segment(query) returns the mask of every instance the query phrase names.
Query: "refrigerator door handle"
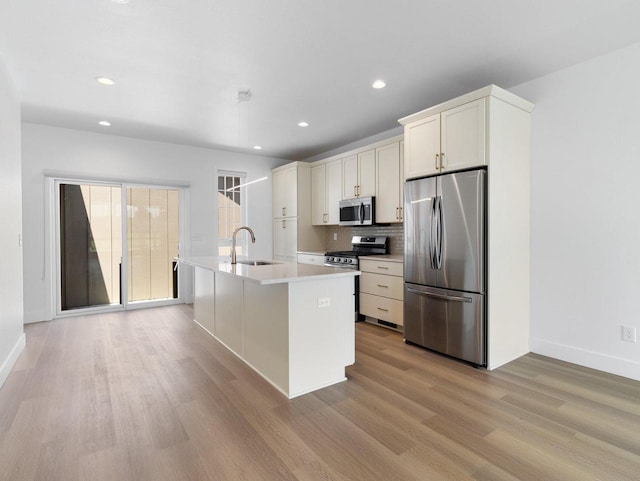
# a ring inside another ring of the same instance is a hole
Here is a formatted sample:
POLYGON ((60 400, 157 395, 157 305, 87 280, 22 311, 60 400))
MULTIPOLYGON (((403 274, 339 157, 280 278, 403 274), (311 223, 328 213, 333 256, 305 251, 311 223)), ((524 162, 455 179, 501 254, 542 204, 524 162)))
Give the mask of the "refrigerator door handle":
POLYGON ((429 253, 430 265, 431 269, 436 269, 435 262, 435 254, 434 235, 435 227, 434 229, 435 215, 435 210, 436 198, 434 197, 431 204, 430 228, 429 235, 429 253))
POLYGON ((436 221, 437 227, 437 233, 436 237, 437 241, 436 246, 435 259, 436 269, 442 269, 443 247, 443 212, 442 197, 437 195, 436 199, 437 217, 436 221))
POLYGON ((420 295, 451 301, 463 302, 472 303, 472 298, 465 297, 461 296, 451 296, 440 294, 426 292, 408 287, 407 288, 408 292, 420 295))

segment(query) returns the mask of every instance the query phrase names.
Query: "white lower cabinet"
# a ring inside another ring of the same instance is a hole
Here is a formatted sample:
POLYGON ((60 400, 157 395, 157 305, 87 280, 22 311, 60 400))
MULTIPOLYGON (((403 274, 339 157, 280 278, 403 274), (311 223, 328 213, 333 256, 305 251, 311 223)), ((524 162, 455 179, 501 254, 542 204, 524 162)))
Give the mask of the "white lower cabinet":
POLYGON ((274 247, 274 259, 276 260, 290 262, 296 262, 297 258, 297 241, 298 237, 297 228, 297 218, 288 218, 286 219, 277 219, 273 221, 274 247))
POLYGON ((368 259, 360 257, 360 313, 370 318, 392 324, 401 329, 403 325, 403 267, 402 262, 382 259, 368 259))

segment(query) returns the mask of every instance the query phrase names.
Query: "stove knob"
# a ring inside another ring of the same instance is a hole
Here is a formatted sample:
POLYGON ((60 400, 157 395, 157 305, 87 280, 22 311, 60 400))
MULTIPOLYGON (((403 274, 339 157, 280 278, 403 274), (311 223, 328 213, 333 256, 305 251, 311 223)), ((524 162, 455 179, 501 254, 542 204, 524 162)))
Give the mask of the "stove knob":
POLYGON ((353 264, 353 259, 347 259, 347 263, 351 264, 352 262, 353 264))

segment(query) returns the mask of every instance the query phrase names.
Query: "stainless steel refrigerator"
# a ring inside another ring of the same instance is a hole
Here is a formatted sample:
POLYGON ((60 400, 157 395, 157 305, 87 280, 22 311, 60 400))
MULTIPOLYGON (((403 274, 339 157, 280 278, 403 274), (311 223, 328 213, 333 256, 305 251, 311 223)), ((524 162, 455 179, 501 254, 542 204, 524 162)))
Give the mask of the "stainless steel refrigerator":
POLYGON ((481 169, 433 176, 406 182, 404 192, 404 336, 406 341, 482 366, 486 365, 486 212, 486 171, 481 169))

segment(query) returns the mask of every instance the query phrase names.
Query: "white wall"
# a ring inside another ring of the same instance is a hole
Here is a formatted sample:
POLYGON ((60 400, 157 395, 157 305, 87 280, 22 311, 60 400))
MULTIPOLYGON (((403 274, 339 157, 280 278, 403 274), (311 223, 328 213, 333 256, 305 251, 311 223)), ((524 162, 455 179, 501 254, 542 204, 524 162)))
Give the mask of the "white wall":
POLYGON ((640 103, 638 94, 640 83, 640 43, 524 84, 510 90, 537 105, 533 113, 531 185, 532 223, 531 228, 532 290, 531 351, 640 380, 640 343, 633 344, 621 341, 621 325, 634 326, 640 331, 640 143, 640 103))
MULTIPOLYGON (((215 255, 217 244, 216 177, 218 169, 247 172, 249 181, 270 174, 270 169, 287 161, 212 149, 208 149, 65 129, 35 124, 24 123, 22 128, 24 244, 24 291, 25 323, 50 319, 52 303, 50 261, 48 254, 48 235, 45 231, 45 170, 80 176, 163 183, 189 183, 188 219, 189 231, 185 255, 215 255)), ((257 243, 249 246, 251 256, 272 258, 271 179, 248 186, 248 223, 255 231, 257 243)))
POLYGON ((22 201, 21 188, 20 133, 20 108, 18 96, 9 73, 0 57, 0 164, 2 171, 0 178, 0 251, 3 257, 0 272, 0 387, 4 383, 19 354, 24 347, 22 292, 22 249, 19 243, 22 227, 21 205, 22 201))

